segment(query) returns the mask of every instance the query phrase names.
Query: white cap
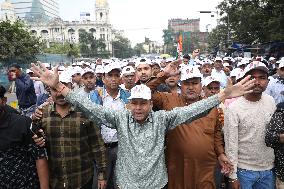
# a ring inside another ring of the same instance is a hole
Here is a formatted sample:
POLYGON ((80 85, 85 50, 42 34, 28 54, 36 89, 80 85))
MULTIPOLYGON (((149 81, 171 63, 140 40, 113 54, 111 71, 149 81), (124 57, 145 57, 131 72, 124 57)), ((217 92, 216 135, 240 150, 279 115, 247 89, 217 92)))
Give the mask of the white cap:
POLYGON ((78 66, 74 67, 71 71, 71 76, 72 76, 79 73, 80 74, 82 75, 83 71, 83 69, 81 67, 78 66))
POLYGON ((27 75, 29 73, 34 73, 32 70, 28 69, 26 71, 27 75))
POLYGON ((73 61, 72 66, 76 66, 77 64, 78 63, 74 62, 73 61))
POLYGON ((238 80, 244 77, 245 73, 244 71, 240 69, 238 73, 237 72, 236 80, 238 80))
POLYGON ((214 62, 219 61, 223 62, 222 58, 218 57, 216 57, 214 61, 214 62))
POLYGON ((199 67, 193 66, 184 66, 181 71, 181 78, 180 80, 182 81, 193 78, 202 78, 202 74, 201 74, 199 69, 197 68, 199 67))
POLYGON ((60 75, 59 76, 59 81, 63 83, 71 83, 72 81, 72 80, 69 73, 66 71, 62 71, 60 75))
POLYGON ((43 63, 46 68, 51 68, 51 65, 48 63, 43 63))
POLYGON ((93 63, 89 66, 94 70, 96 69, 96 64, 93 63))
POLYGON ((100 73, 104 73, 104 67, 101 65, 97 65, 95 71, 95 73, 98 73, 96 74, 100 73))
POLYGON ((204 59, 204 60, 199 62, 203 65, 208 64, 212 64, 212 61, 209 59, 204 59))
POLYGON ((242 66, 240 65, 245 65, 249 64, 249 59, 247 59, 243 58, 239 63, 238 61, 237 67, 242 66))
POLYGON ((224 63, 223 66, 226 67, 232 66, 228 63, 224 63))
POLYGON ((240 68, 237 68, 233 69, 230 73, 230 77, 237 77, 237 76, 241 69, 240 68))
POLYGON ((213 82, 217 82, 220 83, 220 82, 217 78, 210 76, 206 77, 202 82, 202 85, 207 87, 207 86, 213 82))
POLYGON ((136 69, 139 65, 143 64, 146 64, 151 65, 151 61, 150 60, 145 58, 140 58, 142 59, 138 59, 135 64, 136 69))
POLYGON ((247 65, 244 71, 245 73, 246 74, 252 70, 261 70, 267 73, 269 72, 269 71, 265 64, 261 62, 257 61, 253 61, 253 62, 247 65))
POLYGON ((63 66, 59 66, 58 69, 58 71, 65 71, 66 68, 63 66))
POLYGON ((83 62, 77 62, 76 65, 78 66, 82 66, 83 64, 83 62))
POLYGON ((127 66, 123 68, 121 73, 122 77, 123 75, 127 75, 133 73, 135 73, 135 69, 131 66, 127 66))
POLYGON ((230 57, 225 57, 224 56, 223 61, 230 61, 230 57))
POLYGON ((113 70, 117 69, 117 70, 121 71, 121 69, 119 65, 115 63, 111 63, 113 64, 107 64, 104 68, 104 73, 108 73, 112 71, 113 70))
POLYGON ((276 58, 272 57, 270 57, 269 60, 270 61, 276 60, 276 58))
POLYGON ((89 68, 85 68, 82 73, 82 76, 87 73, 90 73, 95 74, 94 70, 89 68))
POLYGON ((90 63, 88 62, 83 62, 84 65, 90 66, 90 63))
POLYGON ((143 84, 139 85, 137 85, 131 89, 131 96, 128 98, 129 100, 134 99, 141 99, 150 100, 151 98, 151 92, 150 88, 143 84))
POLYGON ((280 60, 279 63, 280 63, 278 67, 279 69, 284 67, 284 60, 280 60))

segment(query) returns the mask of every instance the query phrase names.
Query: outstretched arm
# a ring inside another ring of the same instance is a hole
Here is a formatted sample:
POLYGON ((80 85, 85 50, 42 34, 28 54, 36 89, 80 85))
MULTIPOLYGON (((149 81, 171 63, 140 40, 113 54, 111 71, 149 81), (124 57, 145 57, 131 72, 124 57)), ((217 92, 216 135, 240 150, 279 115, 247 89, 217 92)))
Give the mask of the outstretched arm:
POLYGON ((167 124, 166 122, 167 129, 173 129, 177 126, 183 123, 187 122, 191 122, 199 118, 205 115, 203 114, 212 108, 220 104, 219 97, 218 99, 218 95, 215 95, 208 98, 197 102, 185 107, 181 107, 175 108, 171 111, 167 112, 167 124))
POLYGON ((234 85, 233 86, 231 80, 229 80, 228 85, 228 86, 218 94, 208 98, 201 101, 199 101, 188 106, 180 108, 176 108, 168 113, 167 119, 168 123, 166 123, 168 129, 172 129, 176 127, 178 125, 187 122, 191 122, 203 116, 205 112, 216 106, 221 102, 225 100, 225 99, 237 97, 252 92, 251 89, 254 85, 254 80, 250 80, 250 76, 248 76, 242 80, 238 83, 234 85))
POLYGON ((88 98, 84 98, 75 91, 68 91, 67 95, 65 96, 67 101, 79 108, 88 117, 98 125, 101 123, 103 123, 108 127, 112 128, 116 128, 118 122, 119 112, 113 110, 109 108, 104 107, 93 102, 89 99, 88 98))
POLYGON ((61 83, 59 81, 58 69, 56 68, 53 72, 49 71, 41 62, 40 66, 36 66, 35 64, 32 64, 32 68, 31 68, 38 77, 32 78, 32 79, 41 81, 48 86, 52 88, 60 93, 65 97, 67 101, 76 106, 83 112, 92 120, 96 123, 110 123, 106 125, 106 126, 114 128, 116 127, 118 119, 118 112, 114 112, 113 110, 106 108, 102 108, 102 106, 92 102, 87 98, 82 98, 76 91, 72 91, 67 87, 61 83))

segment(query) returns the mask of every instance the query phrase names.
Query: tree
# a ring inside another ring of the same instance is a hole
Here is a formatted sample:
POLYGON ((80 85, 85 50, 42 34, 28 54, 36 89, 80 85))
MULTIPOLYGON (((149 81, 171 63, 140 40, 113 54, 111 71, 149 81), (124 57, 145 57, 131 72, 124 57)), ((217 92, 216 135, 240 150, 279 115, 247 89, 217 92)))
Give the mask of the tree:
POLYGON ((163 32, 163 38, 165 47, 164 48, 164 53, 169 54, 173 56, 177 55, 176 54, 176 50, 177 50, 176 46, 177 42, 176 37, 177 33, 176 35, 173 30, 169 29, 164 29, 163 32))
POLYGON ((40 46, 41 46, 39 38, 37 38, 33 36, 25 29, 23 24, 19 21, 13 23, 9 21, 1 21, 0 24, 0 61, 8 62, 29 63, 36 60, 36 55, 40 53, 40 46))
POLYGON ((137 43, 134 48, 134 52, 136 56, 141 56, 141 54, 146 54, 147 53, 143 46, 145 44, 143 43, 137 43))
POLYGON ((105 50, 106 46, 104 40, 102 39, 98 39, 100 40, 95 39, 92 33, 89 33, 84 30, 80 30, 79 33, 79 39, 80 53, 85 57, 98 57, 105 58, 109 57, 110 53, 109 52, 105 50))
POLYGON ((113 56, 119 58, 129 58, 133 56, 134 54, 134 52, 132 48, 131 49, 131 44, 129 39, 123 36, 117 32, 115 32, 114 35, 114 39, 112 43, 113 52, 113 56))
POLYGON ((57 54, 67 54, 67 56, 72 57, 78 57, 79 55, 79 46, 75 44, 67 43, 61 44, 63 43, 51 43, 50 48, 48 48, 44 47, 43 50, 44 53, 57 54))
POLYGON ((266 42, 275 41, 284 41, 284 2, 281 0, 223 0, 217 7, 220 11, 221 18, 219 26, 210 34, 211 47, 215 47, 218 42, 223 44, 230 45, 230 43, 235 42, 246 44, 262 43, 266 42), (225 38, 224 33, 226 36, 225 38))

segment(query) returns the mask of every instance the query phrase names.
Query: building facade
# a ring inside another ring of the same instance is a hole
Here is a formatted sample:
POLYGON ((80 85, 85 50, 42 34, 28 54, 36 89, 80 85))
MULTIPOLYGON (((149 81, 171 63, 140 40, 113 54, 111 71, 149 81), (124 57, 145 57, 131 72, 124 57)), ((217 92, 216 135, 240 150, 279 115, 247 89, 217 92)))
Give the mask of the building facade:
POLYGON ((11 0, 12 5, 14 6, 15 12, 17 17, 25 21, 32 22, 38 21, 42 22, 46 22, 54 18, 58 18, 59 16, 59 7, 58 0, 11 0))
POLYGON ((0 18, 0 22, 1 20, 5 21, 10 20, 12 22, 16 21, 17 17, 16 16, 14 7, 9 0, 5 0, 1 5, 0 18))
POLYGON ((106 50, 112 53, 112 26, 109 19, 109 6, 106 0, 96 0, 94 13, 96 16, 96 20, 92 21, 88 19, 83 19, 79 21, 64 21, 59 18, 54 18, 46 22, 27 22, 28 30, 35 36, 39 37, 49 45, 49 43, 56 42, 62 43, 66 42, 73 43, 79 43, 79 35, 80 31, 84 31, 92 33, 95 39, 103 39, 106 45, 106 50))
POLYGON ((180 31, 187 32, 199 32, 200 30, 200 19, 181 19, 177 18, 179 19, 172 19, 168 20, 168 28, 171 29, 176 33, 180 31))

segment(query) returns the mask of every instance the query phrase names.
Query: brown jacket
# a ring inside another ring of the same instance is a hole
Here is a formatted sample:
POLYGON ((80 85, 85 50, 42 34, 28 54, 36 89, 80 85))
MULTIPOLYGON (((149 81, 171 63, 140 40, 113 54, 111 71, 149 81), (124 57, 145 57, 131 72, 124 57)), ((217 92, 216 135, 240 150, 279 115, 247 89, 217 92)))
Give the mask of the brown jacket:
MULTIPOLYGON (((221 118, 217 108, 213 108, 208 114, 201 118, 190 123, 183 124, 168 132, 166 142, 166 156, 169 180, 168 187, 170 189, 215 189, 214 172, 216 166, 217 158, 220 154, 224 153, 224 144, 221 131, 222 125, 219 118, 221 118)), ((180 107, 188 105, 186 101, 182 96, 183 95, 168 93, 162 93, 156 92, 153 96, 153 100, 154 106, 164 110, 171 110, 176 107, 180 107)))

